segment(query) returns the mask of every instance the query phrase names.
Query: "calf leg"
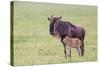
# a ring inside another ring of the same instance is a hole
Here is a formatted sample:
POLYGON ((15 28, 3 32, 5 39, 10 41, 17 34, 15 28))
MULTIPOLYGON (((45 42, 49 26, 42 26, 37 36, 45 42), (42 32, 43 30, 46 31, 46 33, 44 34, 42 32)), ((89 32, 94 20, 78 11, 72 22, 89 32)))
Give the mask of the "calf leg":
POLYGON ((76 49, 78 53, 79 56, 81 56, 81 49, 82 48, 78 47, 76 49))
POLYGON ((70 58, 71 58, 71 47, 67 47, 69 46, 65 47, 67 48, 67 57, 70 58))
POLYGON ((69 47, 70 52, 69 56, 71 59, 71 47, 69 47))

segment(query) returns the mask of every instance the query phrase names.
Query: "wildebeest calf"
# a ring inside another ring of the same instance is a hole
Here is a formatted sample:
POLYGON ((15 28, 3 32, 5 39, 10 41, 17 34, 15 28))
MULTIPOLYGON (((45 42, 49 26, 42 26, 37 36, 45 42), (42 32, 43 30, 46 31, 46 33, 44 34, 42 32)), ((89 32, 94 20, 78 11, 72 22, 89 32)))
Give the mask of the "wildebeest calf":
MULTIPOLYGON (((77 38, 73 38, 66 36, 63 40, 63 41, 65 44, 67 51, 66 49, 67 57, 71 57, 71 48, 76 48, 79 55, 80 57, 81 55, 81 49, 80 48, 81 44, 81 40, 77 38)), ((66 59, 66 55, 65 53, 65 57, 66 59)))

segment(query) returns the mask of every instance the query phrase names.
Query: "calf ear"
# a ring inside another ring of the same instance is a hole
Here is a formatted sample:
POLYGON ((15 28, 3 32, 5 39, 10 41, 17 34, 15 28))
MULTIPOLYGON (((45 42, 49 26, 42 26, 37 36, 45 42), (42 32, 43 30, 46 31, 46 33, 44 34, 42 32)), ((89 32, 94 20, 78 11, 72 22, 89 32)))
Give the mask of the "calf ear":
POLYGON ((49 22, 51 20, 49 16, 48 18, 49 22))

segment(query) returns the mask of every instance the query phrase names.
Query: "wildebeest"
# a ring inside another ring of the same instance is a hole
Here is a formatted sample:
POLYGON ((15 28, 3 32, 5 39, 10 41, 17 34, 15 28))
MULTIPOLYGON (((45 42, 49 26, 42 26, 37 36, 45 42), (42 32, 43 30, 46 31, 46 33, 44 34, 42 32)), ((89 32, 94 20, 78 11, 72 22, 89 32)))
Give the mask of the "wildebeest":
MULTIPOLYGON (((67 57, 70 57, 71 59, 71 48, 76 48, 76 49, 78 53, 80 57, 81 55, 81 49, 80 48, 81 44, 81 40, 77 38, 73 38, 66 36, 63 40, 64 43, 67 50, 66 51, 67 57)), ((65 57, 66 59, 66 54, 65 57)))
POLYGON ((82 45, 80 46, 81 52, 81 56, 85 55, 84 54, 84 41, 85 33, 85 29, 83 27, 76 25, 75 25, 68 21, 66 21, 60 20, 63 18, 60 16, 56 16, 52 15, 51 17, 48 17, 48 19, 50 23, 49 31, 51 35, 55 36, 59 36, 64 47, 64 52, 66 56, 66 52, 65 43, 64 44, 63 39, 67 36, 74 38, 77 38, 81 40, 82 45))

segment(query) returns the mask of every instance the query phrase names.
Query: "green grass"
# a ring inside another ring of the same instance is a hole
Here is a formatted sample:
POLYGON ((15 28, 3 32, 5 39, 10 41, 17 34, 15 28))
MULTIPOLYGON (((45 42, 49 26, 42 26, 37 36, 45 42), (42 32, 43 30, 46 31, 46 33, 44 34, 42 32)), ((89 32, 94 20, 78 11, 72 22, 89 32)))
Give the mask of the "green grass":
POLYGON ((27 65, 42 64, 67 63, 79 62, 90 61, 96 61, 97 59, 97 10, 96 6, 91 6, 73 5, 57 4, 41 3, 23 2, 19 2, 15 1, 14 4, 14 39, 14 65, 27 65), (80 25, 84 27, 86 29, 85 44, 85 55, 82 57, 78 57, 78 55, 75 49, 72 49, 72 57, 71 61, 70 59, 65 60, 64 56, 63 47, 60 41, 60 40, 57 39, 52 37, 49 33, 49 21, 47 20, 48 16, 52 15, 52 14, 56 15, 61 16, 66 20, 70 21, 74 24, 80 25))

